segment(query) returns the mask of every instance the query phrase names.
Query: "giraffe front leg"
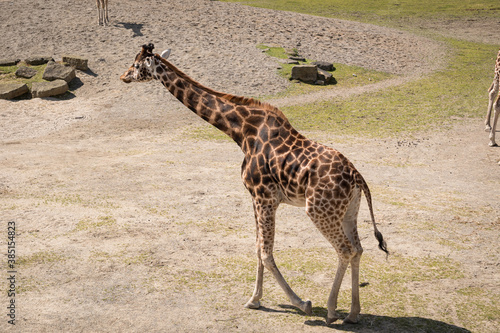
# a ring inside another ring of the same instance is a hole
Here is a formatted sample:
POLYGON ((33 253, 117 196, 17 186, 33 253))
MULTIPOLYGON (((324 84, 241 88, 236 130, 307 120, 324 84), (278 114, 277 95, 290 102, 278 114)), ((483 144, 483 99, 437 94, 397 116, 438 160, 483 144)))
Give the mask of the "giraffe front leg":
POLYGON ((246 306, 251 308, 260 306, 260 300, 262 293, 263 267, 269 270, 273 275, 290 300, 293 305, 297 307, 308 315, 312 315, 312 305, 310 301, 303 301, 294 293, 281 274, 277 267, 272 253, 274 244, 275 218, 275 214, 279 201, 272 199, 254 199, 254 207, 256 219, 257 231, 257 252, 259 257, 256 286, 252 297, 249 301, 246 306))

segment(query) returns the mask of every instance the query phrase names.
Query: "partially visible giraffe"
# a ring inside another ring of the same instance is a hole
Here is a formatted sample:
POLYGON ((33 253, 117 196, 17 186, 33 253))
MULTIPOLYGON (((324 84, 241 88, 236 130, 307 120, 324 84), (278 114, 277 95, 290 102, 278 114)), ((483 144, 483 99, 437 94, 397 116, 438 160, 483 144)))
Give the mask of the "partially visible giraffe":
POLYGON ((97 7, 98 11, 98 23, 99 25, 103 25, 105 26, 109 24, 108 11, 108 0, 96 0, 97 7))
POLYGON ((490 132, 489 139, 489 146, 493 147, 497 145, 495 141, 496 127, 497 123, 500 113, 500 96, 499 92, 500 78, 500 49, 496 59, 496 61, 493 81, 488 91, 489 93, 489 101, 485 123, 485 131, 490 132), (491 126, 490 120, 493 107, 495 111, 493 118, 493 125, 491 126))
POLYGON ((357 322, 360 311, 359 288, 359 268, 362 250, 357 230, 357 218, 362 191, 367 200, 375 235, 380 249, 387 253, 387 247, 375 223, 370 192, 364 179, 349 160, 339 152, 308 139, 295 130, 281 111, 273 106, 249 98, 236 96, 215 91, 193 80, 165 59, 169 53, 153 54, 153 44, 142 46, 133 64, 120 78, 126 83, 158 80, 180 101, 200 117, 231 137, 240 147, 244 154, 241 172, 244 183, 252 197, 256 223, 256 250, 258 258, 256 285, 252 296, 244 307, 258 309, 263 293, 263 277, 264 267, 271 271, 293 305, 308 314, 313 314, 311 301, 302 301, 292 290, 279 271, 273 257, 275 214, 280 202, 303 207, 315 225, 335 249, 339 257, 339 263, 328 303, 327 324, 331 323, 340 318, 336 311, 338 294, 344 274, 350 263, 352 271, 352 300, 350 313, 343 321, 350 323, 357 322))

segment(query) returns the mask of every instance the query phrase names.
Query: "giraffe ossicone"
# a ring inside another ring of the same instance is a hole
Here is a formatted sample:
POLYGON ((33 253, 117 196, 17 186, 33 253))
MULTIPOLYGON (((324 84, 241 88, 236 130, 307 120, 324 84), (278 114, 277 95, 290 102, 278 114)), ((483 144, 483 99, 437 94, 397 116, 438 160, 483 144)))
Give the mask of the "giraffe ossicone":
POLYGON ((170 57, 171 49, 167 49, 163 51, 160 55, 162 58, 167 59, 168 59, 169 55, 170 57))
POLYGON ((181 102, 194 113, 232 138, 240 147, 244 155, 241 173, 244 184, 252 197, 256 227, 257 277, 253 294, 244 307, 259 308, 263 292, 263 273, 265 268, 271 272, 294 306, 308 314, 313 314, 311 301, 304 301, 294 293, 281 274, 274 260, 273 253, 276 210, 281 202, 304 207, 309 218, 336 250, 339 258, 339 263, 328 301, 328 314, 326 320, 328 325, 341 317, 336 311, 338 294, 346 269, 351 265, 352 302, 350 312, 343 322, 356 323, 361 309, 359 295, 359 269, 361 256, 363 252, 357 230, 357 219, 362 192, 366 198, 375 235, 380 249, 388 253, 386 244, 375 222, 370 192, 365 180, 350 161, 338 151, 308 139, 295 130, 284 115, 278 108, 251 98, 222 93, 206 87, 188 76, 160 55, 153 53, 153 44, 144 45, 132 65, 120 78, 126 83, 158 80, 181 102))

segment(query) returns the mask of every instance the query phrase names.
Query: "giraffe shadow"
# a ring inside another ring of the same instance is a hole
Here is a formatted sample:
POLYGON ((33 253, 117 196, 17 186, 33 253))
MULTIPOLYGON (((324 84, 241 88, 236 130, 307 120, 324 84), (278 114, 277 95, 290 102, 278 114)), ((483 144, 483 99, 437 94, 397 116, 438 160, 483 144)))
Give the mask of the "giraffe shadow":
MULTIPOLYGON (((449 324, 444 322, 426 318, 418 317, 396 317, 382 316, 367 314, 360 314, 358 324, 343 324, 341 320, 327 326, 325 319, 327 315, 327 309, 322 307, 313 307, 313 315, 321 317, 323 319, 307 320, 303 324, 310 326, 322 326, 327 327, 341 331, 361 333, 366 332, 401 332, 410 333, 433 332, 458 333, 471 333, 471 331, 461 327, 449 324)), ((348 313, 344 311, 337 311, 343 317, 347 317, 348 313)))
POLYGON ((140 23, 132 23, 122 22, 118 22, 115 26, 120 27, 118 26, 122 26, 123 28, 132 30, 133 34, 132 38, 133 37, 136 37, 143 36, 143 34, 141 31, 142 27, 143 29, 144 24, 140 23))

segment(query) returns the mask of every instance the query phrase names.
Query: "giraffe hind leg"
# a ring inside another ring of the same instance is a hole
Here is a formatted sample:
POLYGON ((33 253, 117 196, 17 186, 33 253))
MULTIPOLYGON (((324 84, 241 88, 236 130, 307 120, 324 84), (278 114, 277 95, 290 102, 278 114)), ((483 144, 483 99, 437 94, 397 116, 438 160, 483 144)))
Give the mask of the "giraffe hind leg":
MULTIPOLYGON (((356 323, 360 312, 359 289, 359 266, 362 250, 357 232, 357 215, 358 215, 361 193, 359 189, 355 188, 353 193, 350 194, 351 199, 346 208, 339 207, 337 203, 331 199, 329 205, 334 207, 338 210, 336 215, 328 216, 323 210, 314 207, 324 207, 325 202, 316 202, 316 206, 313 197, 307 203, 306 210, 309 216, 321 232, 334 247, 339 257, 339 262, 331 291, 327 302, 328 314, 326 320, 327 324, 331 324, 342 317, 336 311, 339 291, 347 268, 351 263, 352 279, 352 295, 351 310, 348 316, 344 319, 344 323, 356 323)), ((328 198, 329 194, 319 194, 317 198, 328 198)))
POLYGON ((494 107, 495 100, 498 96, 499 88, 499 78, 496 76, 488 91, 489 99, 488 107, 485 122, 485 131, 490 132, 492 128, 490 120, 493 107, 494 107))
POLYGON ((490 147, 494 147, 498 146, 495 140, 496 128, 499 116, 500 116, 500 96, 498 96, 495 103, 494 107, 495 111, 494 114, 492 127, 490 132, 489 139, 490 140, 489 145, 490 147))

